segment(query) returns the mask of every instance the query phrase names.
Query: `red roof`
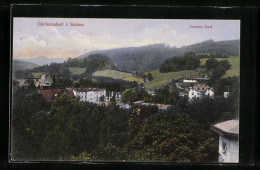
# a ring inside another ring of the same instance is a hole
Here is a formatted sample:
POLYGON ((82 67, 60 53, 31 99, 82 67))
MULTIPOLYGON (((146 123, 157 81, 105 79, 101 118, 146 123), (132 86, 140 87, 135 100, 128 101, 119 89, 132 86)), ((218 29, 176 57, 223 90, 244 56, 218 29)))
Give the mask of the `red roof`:
POLYGON ((64 92, 65 93, 69 96, 72 97, 74 97, 73 90, 71 89, 57 89, 53 90, 40 90, 40 92, 45 99, 47 100, 51 100, 55 95, 55 94, 59 94, 64 92))
POLYGON ((140 104, 144 102, 145 101, 137 101, 133 102, 133 104, 140 104))

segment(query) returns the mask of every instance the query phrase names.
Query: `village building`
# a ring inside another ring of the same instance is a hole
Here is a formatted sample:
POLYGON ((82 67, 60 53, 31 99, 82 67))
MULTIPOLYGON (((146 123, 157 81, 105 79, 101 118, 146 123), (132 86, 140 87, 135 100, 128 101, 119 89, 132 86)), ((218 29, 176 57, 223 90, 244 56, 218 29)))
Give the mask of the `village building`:
POLYGON ((222 122, 214 125, 212 126, 211 127, 212 130, 219 134, 219 162, 223 162, 236 163, 239 161, 239 139, 238 141, 239 133, 239 120, 230 120, 228 121, 222 122))
POLYGON ((136 105, 144 103, 146 103, 142 100, 138 101, 133 102, 134 105, 136 105))
POLYGON ((204 84, 198 84, 194 85, 195 86, 189 88, 189 92, 188 94, 189 100, 195 99, 198 98, 202 98, 204 96, 212 98, 214 97, 214 89, 209 87, 208 85, 204 84))
POLYGON ((129 109, 131 106, 129 104, 125 104, 121 103, 119 104, 119 108, 125 109, 129 109))
POLYGON ((228 98, 229 96, 229 92, 224 92, 224 98, 228 98))
POLYGON ((102 106, 108 106, 112 104, 109 102, 96 102, 95 104, 102 106))
POLYGON ((182 97, 188 96, 188 93, 181 93, 180 91, 179 96, 182 97))
POLYGON ((117 92, 112 92, 111 95, 107 95, 106 89, 92 88, 76 88, 78 89, 73 89, 73 92, 75 96, 80 98, 80 101, 86 102, 90 102, 94 103, 99 102, 110 102, 114 95, 116 101, 120 101, 122 96, 121 93, 117 92))
POLYGON ((149 103, 145 103, 145 101, 144 101, 140 100, 142 101, 137 101, 133 102, 133 105, 136 106, 157 106, 159 110, 167 110, 168 108, 172 107, 172 105, 160 104, 149 103))
POLYGON ((153 96, 156 95, 154 91, 150 91, 148 90, 147 92, 148 94, 153 96))
POLYGON ((159 109, 158 106, 154 105, 147 105, 149 106, 141 105, 137 105, 134 110, 131 114, 130 117, 134 120, 139 123, 143 123, 147 121, 150 116, 155 114, 157 113, 159 109))
POLYGON ((23 87, 27 87, 28 86, 27 79, 16 79, 15 81, 14 79, 15 86, 19 88, 23 87))
POLYGON ((47 73, 44 73, 41 77, 39 83, 41 89, 45 89, 49 87, 50 87, 53 82, 51 75, 47 73))
POLYGON ((187 77, 183 79, 183 83, 197 83, 197 80, 194 78, 189 78, 187 77))
POLYGON ((171 105, 161 104, 157 104, 157 105, 160 111, 161 110, 166 110, 171 107, 173 106, 171 105))
POLYGON ((207 81, 211 78, 209 78, 206 76, 204 77, 192 77, 194 78, 187 77, 183 79, 183 83, 197 83, 199 81, 207 81))
POLYGON ((55 100, 53 99, 59 94, 64 93, 73 98, 74 97, 73 90, 71 89, 61 89, 49 90, 47 89, 43 90, 44 89, 40 90, 40 94, 44 97, 43 98, 49 101, 55 100))

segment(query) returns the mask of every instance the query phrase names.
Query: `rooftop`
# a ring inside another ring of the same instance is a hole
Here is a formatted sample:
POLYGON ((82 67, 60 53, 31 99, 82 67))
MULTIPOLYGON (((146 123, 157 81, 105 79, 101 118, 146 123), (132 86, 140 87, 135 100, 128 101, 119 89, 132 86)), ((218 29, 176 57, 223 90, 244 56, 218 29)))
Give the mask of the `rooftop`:
POLYGON ((143 101, 137 101, 133 102, 133 104, 140 104, 145 102, 143 101))
POLYGON ((198 91, 205 91, 209 88, 211 88, 206 84, 197 84, 192 87, 194 88, 198 91))
POLYGON ((93 91, 106 91, 106 89, 92 88, 74 88, 73 90, 78 92, 82 92, 93 91))
POLYGON ((237 137, 239 134, 239 120, 235 120, 236 119, 227 121, 224 122, 218 123, 212 126, 211 129, 218 133, 219 134, 223 136, 230 136, 237 137))
POLYGON ((72 89, 57 89, 53 90, 40 90, 40 92, 42 95, 46 100, 50 100, 54 98, 53 97, 56 95, 54 94, 59 94, 64 92, 65 93, 69 96, 71 97, 75 97, 74 96, 72 89))

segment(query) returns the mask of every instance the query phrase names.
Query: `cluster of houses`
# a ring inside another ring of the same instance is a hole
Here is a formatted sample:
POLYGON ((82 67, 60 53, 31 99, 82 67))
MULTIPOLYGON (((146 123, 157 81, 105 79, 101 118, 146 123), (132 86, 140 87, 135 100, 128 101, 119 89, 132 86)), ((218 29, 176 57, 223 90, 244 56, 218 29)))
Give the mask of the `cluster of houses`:
MULTIPOLYGON (((195 99, 201 99, 203 97, 215 98, 214 97, 215 92, 213 88, 208 86, 207 84, 203 83, 198 83, 198 81, 206 81, 210 79, 206 77, 204 78, 192 78, 186 77, 188 78, 184 78, 182 82, 185 83, 191 83, 195 85, 189 87, 188 93, 179 93, 179 96, 183 97, 186 96, 190 99, 188 100, 191 101, 195 99)), ((229 94, 229 92, 224 92, 224 98, 228 98, 229 94)))

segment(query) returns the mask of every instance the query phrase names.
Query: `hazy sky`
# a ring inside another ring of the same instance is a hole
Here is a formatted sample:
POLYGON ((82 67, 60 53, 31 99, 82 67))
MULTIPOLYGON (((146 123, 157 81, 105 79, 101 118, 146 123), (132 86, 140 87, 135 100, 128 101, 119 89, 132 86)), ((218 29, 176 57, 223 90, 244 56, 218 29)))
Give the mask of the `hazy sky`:
POLYGON ((40 56, 44 56, 54 58, 60 57, 65 58, 69 57, 73 58, 90 51, 108 49, 122 47, 131 47, 142 46, 152 44, 163 43, 167 45, 179 47, 196 43, 211 39, 215 41, 230 40, 240 39, 240 20, 195 20, 147 19, 87 19, 69 18, 65 19, 57 18, 14 18, 13 29, 13 58, 32 58, 40 56), (38 26, 42 23, 63 23, 63 26, 38 26), (71 23, 77 23, 84 24, 84 26, 67 26, 71 23), (202 26, 202 28, 190 28, 191 24, 193 26, 202 26), (212 26, 212 28, 204 28, 204 25, 212 26))

